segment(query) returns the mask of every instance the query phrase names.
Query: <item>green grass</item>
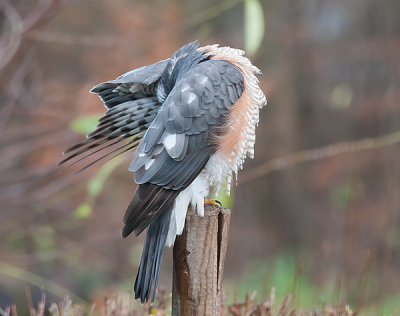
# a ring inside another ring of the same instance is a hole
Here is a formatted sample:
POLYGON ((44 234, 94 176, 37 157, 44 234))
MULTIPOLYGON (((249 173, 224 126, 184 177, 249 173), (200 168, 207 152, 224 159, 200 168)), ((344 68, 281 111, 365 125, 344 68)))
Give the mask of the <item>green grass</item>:
POLYGON ((327 305, 331 305, 348 303, 362 315, 391 315, 400 310, 400 293, 367 303, 363 306, 356 306, 355 303, 344 301, 334 284, 328 282, 322 286, 318 286, 312 283, 311 279, 296 265, 296 261, 294 255, 290 253, 285 253, 277 257, 271 262, 267 260, 259 260, 251 262, 240 277, 238 281, 234 281, 225 279, 225 288, 227 295, 227 304, 233 304, 235 297, 243 298, 247 292, 255 290, 257 294, 256 300, 262 301, 268 298, 271 288, 275 288, 275 296, 278 303, 282 301, 287 293, 292 293, 291 307, 298 309, 319 309, 327 305))
MULTIPOLYGON (((225 307, 239 309, 241 313, 236 315, 249 315, 245 308, 264 308, 271 305, 275 305, 274 312, 265 315, 275 316, 279 307, 285 306, 288 299, 287 293, 291 293, 290 307, 286 307, 287 313, 279 314, 280 316, 289 315, 292 310, 303 311, 308 311, 309 314, 300 313, 295 315, 310 315, 311 311, 317 313, 312 315, 352 315, 352 311, 357 311, 359 315, 395 315, 396 311, 400 310, 400 293, 388 296, 376 301, 372 300, 362 306, 358 306, 353 302, 348 302, 344 296, 340 296, 336 287, 329 283, 322 286, 315 285, 307 274, 301 268, 292 253, 288 252, 276 257, 273 261, 257 260, 250 263, 241 276, 235 276, 234 280, 225 278, 224 285, 226 296, 225 307), (326 313, 326 309, 339 305, 340 311, 335 310, 332 314, 326 313), (274 291, 273 300, 270 295, 272 287, 274 291), (346 307, 346 303, 350 303, 351 309, 346 307), (254 296, 248 294, 256 292, 254 296)), ((123 295, 111 298, 96 306, 91 315, 113 315, 117 316, 124 315, 130 315, 123 312, 129 309, 136 315, 146 315, 150 311, 144 308, 129 295, 131 285, 130 281, 115 287, 123 295), (104 306, 108 306, 109 312, 104 312, 104 306)), ((3 263, 0 270, 8 275, 21 280, 25 280, 33 286, 43 287, 48 292, 60 297, 66 294, 67 290, 24 270, 18 269, 3 263)), ((93 304, 73 295, 72 301, 67 299, 60 303, 52 304, 52 315, 61 315, 61 310, 69 309, 67 315, 76 316, 81 314, 74 312, 80 309, 86 311, 83 315, 87 315, 93 304), (77 304, 82 304, 80 308, 77 304)), ((92 292, 101 289, 102 284, 109 282, 103 282, 97 277, 98 273, 94 269, 90 274, 83 268, 79 277, 82 287, 91 286, 86 290, 92 292)), ((169 288, 158 295, 158 301, 163 301, 161 305, 156 301, 156 306, 164 306, 155 308, 152 312, 161 315, 170 315, 171 296, 169 288)), ((12 313, 7 314, 5 307, 1 305, 0 315, 12 315, 12 313)), ((39 309, 40 302, 35 302, 39 309)), ((46 309, 50 306, 47 302, 46 309)))

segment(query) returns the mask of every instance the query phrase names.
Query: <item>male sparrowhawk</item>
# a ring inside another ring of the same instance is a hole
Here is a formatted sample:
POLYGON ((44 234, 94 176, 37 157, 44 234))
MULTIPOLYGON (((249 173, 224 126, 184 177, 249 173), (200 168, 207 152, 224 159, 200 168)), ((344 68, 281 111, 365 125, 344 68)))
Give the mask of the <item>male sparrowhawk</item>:
POLYGON ((215 45, 199 47, 196 41, 182 47, 168 59, 129 72, 113 80, 102 83, 94 87, 91 92, 98 94, 104 103, 107 110, 94 131, 87 135, 87 139, 63 152, 68 155, 62 162, 83 160, 96 153, 104 153, 101 157, 90 163, 86 167, 106 157, 111 157, 137 147, 129 168, 134 173, 134 179, 138 186, 123 219, 124 224, 122 235, 125 239, 132 231, 137 236, 147 227, 147 232, 141 260, 134 288, 136 299, 140 298, 142 303, 154 298, 164 247, 173 245, 176 236, 182 233, 189 204, 201 217, 204 213, 204 200, 211 188, 218 190, 220 186, 226 184, 229 190, 233 173, 237 174, 247 156, 254 157, 255 130, 259 117, 259 109, 267 102, 255 75, 260 73, 259 69, 252 65, 241 50, 215 45))

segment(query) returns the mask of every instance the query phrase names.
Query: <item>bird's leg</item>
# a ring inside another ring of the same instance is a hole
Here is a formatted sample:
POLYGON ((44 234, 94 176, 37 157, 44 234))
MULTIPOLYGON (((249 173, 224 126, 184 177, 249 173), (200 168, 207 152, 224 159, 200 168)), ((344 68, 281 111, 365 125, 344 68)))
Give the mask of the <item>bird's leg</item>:
POLYGON ((204 203, 206 204, 218 206, 222 206, 222 203, 220 201, 216 200, 205 200, 204 203))

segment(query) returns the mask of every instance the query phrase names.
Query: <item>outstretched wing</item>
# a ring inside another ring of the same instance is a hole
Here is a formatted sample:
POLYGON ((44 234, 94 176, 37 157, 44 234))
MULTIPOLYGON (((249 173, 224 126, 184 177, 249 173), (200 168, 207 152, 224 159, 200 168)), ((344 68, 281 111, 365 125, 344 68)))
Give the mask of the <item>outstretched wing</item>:
POLYGON ((137 236, 155 219, 171 206, 179 192, 189 186, 202 170, 210 157, 217 149, 216 137, 224 133, 226 129, 226 125, 232 105, 236 103, 243 91, 243 77, 238 68, 228 62, 220 60, 208 60, 199 64, 188 72, 173 88, 148 129, 134 155, 130 168, 135 174, 135 182, 139 184, 137 191, 124 216, 123 238, 134 231, 137 236))
POLYGON ((98 94, 107 109, 107 111, 103 117, 99 119, 99 123, 95 130, 87 135, 85 140, 71 147, 63 152, 69 155, 59 163, 60 165, 70 161, 74 164, 99 153, 99 157, 85 166, 81 170, 85 169, 95 163, 109 156, 114 157, 136 147, 159 110, 160 104, 156 96, 156 86, 166 66, 168 60, 164 60, 154 64, 130 71, 114 80, 102 83, 94 87, 91 92, 98 94))

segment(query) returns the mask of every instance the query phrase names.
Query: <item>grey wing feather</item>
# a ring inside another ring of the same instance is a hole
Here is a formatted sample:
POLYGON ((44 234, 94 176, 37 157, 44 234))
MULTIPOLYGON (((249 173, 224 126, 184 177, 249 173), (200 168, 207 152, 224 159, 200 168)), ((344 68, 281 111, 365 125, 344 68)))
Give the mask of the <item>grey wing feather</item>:
MULTIPOLYGON (((156 201, 174 192, 178 193, 189 185, 203 169, 209 158, 218 149, 212 139, 213 135, 220 135, 224 130, 231 106, 239 99, 243 90, 243 77, 240 71, 233 65, 225 61, 209 60, 199 64, 188 72, 174 87, 167 97, 143 138, 135 153, 130 166, 130 170, 135 172, 135 182, 139 184, 139 188, 144 185, 154 185, 160 189, 154 190, 154 196, 148 197, 154 205, 162 205, 156 201), (227 85, 234 87, 234 89, 220 89, 227 85), (224 78, 225 73, 229 73, 229 78, 224 78)), ((134 198, 127 210, 124 219, 124 232, 135 231, 136 236, 163 212, 166 208, 151 209, 151 216, 144 209, 148 210, 148 203, 134 202, 141 199, 134 198)))
POLYGON ((155 89, 157 82, 160 78, 168 62, 168 59, 146 66, 132 70, 120 76, 116 79, 101 83, 92 88, 90 92, 98 94, 107 108, 110 109, 117 105, 127 101, 135 100, 146 96, 155 95, 155 89))
POLYGON ((90 92, 97 93, 108 110, 103 117, 99 119, 99 123, 95 131, 88 134, 85 140, 67 149, 63 154, 70 154, 58 164, 60 165, 70 161, 74 164, 100 152, 104 153, 101 157, 90 163, 83 168, 84 169, 96 162, 101 160, 114 154, 113 157, 126 151, 135 148, 138 144, 158 112, 160 104, 155 95, 156 86, 169 60, 164 60, 157 63, 139 68, 128 72, 120 76, 116 79, 96 85, 90 92))
MULTIPOLYGON (((135 154, 130 168, 136 171, 135 180, 139 183, 150 182, 154 184, 159 184, 160 176, 149 177, 148 173, 154 173, 154 169, 161 169, 161 165, 156 163, 157 159, 162 154, 154 155, 152 150, 156 145, 163 144, 165 151, 175 166, 171 169, 169 179, 176 179, 176 171, 186 158, 182 156, 185 150, 189 154, 193 152, 197 153, 202 150, 208 151, 211 146, 210 132, 215 133, 225 124, 230 108, 241 97, 243 77, 240 71, 230 63, 223 61, 210 60, 202 63, 191 70, 173 89, 161 107, 156 118, 147 131, 142 142, 135 154), (215 102, 216 99, 227 99, 227 107, 219 108, 220 101, 215 102), (201 139, 197 148, 191 145, 195 141, 194 135, 199 135, 201 139), (219 75, 206 75, 214 72, 229 74, 229 76, 219 75), (227 86, 225 94, 220 86, 227 86)), ((180 179, 175 185, 171 184, 168 188, 181 188, 185 183, 187 179, 180 179)), ((192 158, 196 160, 196 155, 192 158)), ((165 161, 165 156, 161 159, 165 161)))
POLYGON ((142 99, 125 102, 113 108, 112 111, 107 111, 103 117, 99 119, 99 123, 95 130, 87 135, 85 140, 65 150, 63 154, 69 154, 58 164, 60 165, 70 161, 74 164, 91 157, 98 153, 102 153, 100 157, 82 168, 82 170, 95 163, 114 154, 113 157, 137 146, 159 110, 160 105, 158 101, 154 96, 142 99))
POLYGON ((170 59, 166 59, 150 65, 135 69, 124 74, 120 76, 115 80, 109 82, 116 83, 133 83, 131 82, 142 83, 148 85, 152 84, 160 78, 169 60, 170 59))

